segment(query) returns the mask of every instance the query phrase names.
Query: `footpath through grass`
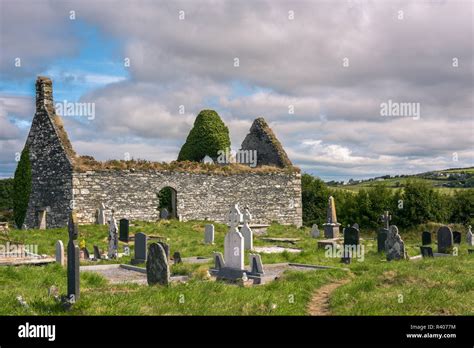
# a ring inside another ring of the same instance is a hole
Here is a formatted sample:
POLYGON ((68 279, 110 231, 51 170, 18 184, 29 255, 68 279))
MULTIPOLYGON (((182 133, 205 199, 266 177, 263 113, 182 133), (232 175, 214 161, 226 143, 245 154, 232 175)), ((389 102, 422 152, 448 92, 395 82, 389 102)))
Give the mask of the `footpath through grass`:
MULTIPOLYGON (((113 285, 97 274, 81 272, 81 298, 71 311, 65 311, 52 297, 48 297, 48 288, 53 285, 58 287, 62 295, 66 293, 66 270, 55 264, 45 266, 0 267, 0 315, 306 315, 308 303, 315 290, 324 285, 349 276, 347 271, 339 270, 322 270, 303 272, 287 272, 278 280, 264 286, 242 287, 201 279, 208 265, 196 265, 184 264, 172 266, 172 274, 188 274, 192 278, 187 284, 174 284, 168 287, 151 287, 133 284, 113 285), (29 307, 25 308, 15 299, 21 295, 29 307)), ((295 245, 278 243, 282 246, 303 249, 301 253, 264 254, 262 258, 264 265, 279 262, 291 262, 343 267, 348 267, 354 276, 349 283, 335 290, 331 297, 330 306, 333 315, 405 315, 474 314, 474 255, 467 255, 467 246, 464 241, 465 229, 461 226, 454 227, 463 233, 463 244, 459 251, 459 256, 411 261, 385 262, 385 255, 376 253, 375 232, 362 233, 365 258, 353 261, 350 265, 342 265, 339 258, 328 258, 324 250, 316 248, 316 240, 310 237, 309 228, 300 229, 289 226, 271 225, 266 236, 301 238, 295 245)), ((205 245, 203 241, 204 221, 183 222, 167 221, 158 223, 135 222, 130 233, 142 232, 161 236, 170 244, 171 252, 180 251, 182 257, 197 256, 211 256, 213 251, 223 251, 223 240, 228 227, 215 223, 215 245, 205 245)), ((63 228, 52 230, 11 231, 10 240, 27 244, 38 244, 38 253, 53 255, 56 239, 62 239, 67 244, 67 229, 63 228)), ((80 240, 84 239, 90 251, 95 244, 103 250, 107 249, 107 226, 80 226, 80 240)), ((436 231, 437 225, 419 226, 411 231, 400 231, 411 257, 418 254, 422 230, 436 231)), ((255 236, 254 246, 271 245, 255 236)), ((120 259, 120 263, 130 262, 130 256, 120 259)))

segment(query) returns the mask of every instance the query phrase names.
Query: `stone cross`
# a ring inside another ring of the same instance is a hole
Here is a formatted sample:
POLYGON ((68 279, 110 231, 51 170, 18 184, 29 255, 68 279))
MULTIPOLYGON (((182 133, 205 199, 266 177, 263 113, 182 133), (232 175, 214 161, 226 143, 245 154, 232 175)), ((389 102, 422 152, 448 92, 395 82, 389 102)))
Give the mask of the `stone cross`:
POLYGON ((111 217, 109 221, 109 234, 108 238, 109 242, 108 256, 111 260, 117 258, 118 254, 118 229, 116 220, 114 216, 114 211, 112 211, 112 213, 111 217))
POLYGON ((58 263, 62 266, 66 265, 65 264, 64 246, 62 241, 60 240, 59 239, 56 243, 56 248, 55 255, 57 264, 58 263))
POLYGON ((69 219, 68 225, 69 239, 67 251, 67 262, 68 298, 71 302, 75 302, 79 299, 80 291, 80 281, 79 262, 80 250, 77 244, 78 234, 79 234, 76 214, 73 210, 70 214, 69 219))
POLYGON ((242 222, 243 218, 243 216, 239 209, 238 204, 238 203, 232 205, 228 214, 228 226, 229 224, 231 230, 233 231, 237 230, 238 232, 238 225, 242 222))
POLYGON ((392 217, 391 216, 389 213, 389 211, 385 211, 383 215, 381 215, 381 219, 384 224, 384 228, 388 230, 389 229, 389 225, 392 217))
POLYGON ((243 218, 241 213, 238 207, 238 204, 234 204, 231 208, 228 215, 229 231, 225 236, 224 245, 224 258, 226 267, 239 270, 244 270, 244 239, 241 233, 239 232, 238 227, 243 218))

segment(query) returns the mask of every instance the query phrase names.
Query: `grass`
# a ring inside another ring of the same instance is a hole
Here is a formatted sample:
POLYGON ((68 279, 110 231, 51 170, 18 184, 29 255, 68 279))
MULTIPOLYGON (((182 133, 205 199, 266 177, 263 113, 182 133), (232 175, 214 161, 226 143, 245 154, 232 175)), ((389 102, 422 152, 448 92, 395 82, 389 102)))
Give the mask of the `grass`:
MULTIPOLYGON (((288 271, 279 279, 263 286, 247 287, 226 284, 219 282, 202 280, 202 274, 209 265, 183 264, 172 266, 172 274, 190 275, 191 279, 187 284, 173 284, 168 287, 151 287, 133 284, 112 285, 99 275, 91 273, 81 273, 81 299, 70 311, 66 311, 52 298, 48 296, 48 288, 53 285, 57 286, 63 295, 66 291, 66 270, 55 264, 44 266, 0 267, 0 315, 306 315, 308 303, 313 293, 321 286, 349 276, 348 272, 336 269, 302 272, 288 271), (16 296, 22 296, 30 307, 24 308, 16 301, 16 296)), ((375 231, 366 231, 362 235, 365 252, 363 261, 354 260, 348 267, 353 275, 349 283, 336 289, 331 298, 330 305, 331 311, 337 315, 411 315, 474 314, 474 255, 467 255, 467 245, 463 244, 459 251, 459 256, 411 261, 386 262, 384 255, 376 253, 375 231)), ((204 221, 179 222, 174 220, 155 223, 134 222, 130 229, 132 234, 139 232, 162 236, 170 245, 171 253, 180 250, 182 257, 197 256, 211 256, 213 251, 221 251, 227 226, 215 223, 215 245, 205 245, 203 241, 204 221)), ((278 262, 295 262, 343 267, 337 258, 327 258, 324 250, 316 249, 316 240, 311 238, 309 229, 273 224, 268 230, 267 236, 301 238, 295 245, 282 243, 278 245, 303 249, 303 253, 262 254, 263 265, 278 262)), ((64 228, 44 231, 34 230, 26 231, 14 230, 10 231, 10 240, 28 244, 38 244, 39 253, 53 255, 56 240, 61 239, 67 243, 67 230, 64 228)), ((107 226, 80 226, 80 240, 84 238, 89 249, 96 243, 104 251, 107 247, 107 226)), ((411 256, 418 254, 422 230, 436 231, 438 224, 421 225, 409 231, 400 231, 411 256)), ((255 236, 254 246, 270 245, 255 236)), ((465 238, 465 228, 461 226, 452 226, 461 232, 465 238)), ((121 263, 129 263, 131 256, 120 259, 121 263)), ((101 263, 118 262, 110 260, 101 263)))

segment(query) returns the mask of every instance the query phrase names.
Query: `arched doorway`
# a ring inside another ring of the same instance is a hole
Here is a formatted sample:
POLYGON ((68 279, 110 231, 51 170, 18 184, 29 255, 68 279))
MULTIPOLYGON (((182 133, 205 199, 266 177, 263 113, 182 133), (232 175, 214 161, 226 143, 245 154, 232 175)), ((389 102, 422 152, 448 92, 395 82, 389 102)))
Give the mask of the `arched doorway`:
POLYGON ((157 209, 158 209, 161 218, 166 219, 177 218, 178 214, 177 213, 177 193, 175 189, 169 186, 164 187, 157 193, 158 205, 157 209))

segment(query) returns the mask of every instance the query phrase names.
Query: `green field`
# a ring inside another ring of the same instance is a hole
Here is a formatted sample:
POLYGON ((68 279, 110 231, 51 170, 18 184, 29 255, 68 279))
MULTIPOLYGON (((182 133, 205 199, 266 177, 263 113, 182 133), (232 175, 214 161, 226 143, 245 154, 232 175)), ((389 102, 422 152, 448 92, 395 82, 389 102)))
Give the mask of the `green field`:
MULTIPOLYGON (((288 271, 279 279, 266 285, 249 287, 233 285, 203 279, 203 274, 210 265, 197 265, 185 264, 171 266, 172 274, 186 274, 192 278, 188 283, 152 287, 133 284, 113 285, 97 274, 81 273, 81 300, 70 310, 66 310, 52 298, 48 296, 48 288, 54 284, 64 295, 66 290, 66 270, 58 265, 36 266, 0 267, 0 315, 287 315, 308 315, 308 302, 319 287, 347 277, 349 282, 335 290, 330 299, 330 312, 335 315, 474 315, 474 255, 467 255, 467 244, 461 245, 458 257, 386 262, 384 255, 376 253, 375 231, 361 231, 365 250, 363 262, 355 260, 349 265, 342 265, 337 258, 327 258, 324 250, 316 249, 316 240, 309 237, 309 228, 299 228, 274 224, 269 228, 267 236, 302 238, 294 247, 304 249, 301 254, 283 253, 262 256, 263 263, 291 262, 335 266, 342 269, 300 272, 288 271), (15 298, 21 295, 29 307, 21 306, 15 298), (343 271, 345 266, 351 271, 343 271)), ((227 227, 216 223, 216 243, 213 247, 202 243, 205 221, 182 222, 166 221, 161 223, 135 222, 130 228, 132 234, 140 231, 149 234, 162 236, 170 244, 171 252, 180 251, 182 256, 211 256, 213 251, 223 251, 223 242, 227 227)), ((54 246, 57 239, 67 242, 67 228, 42 231, 36 230, 24 231, 12 230, 9 235, 10 241, 38 245, 40 254, 54 255, 54 246)), ((95 243, 104 251, 107 246, 107 226, 80 226, 80 240, 84 239, 90 251, 95 243)), ((421 225, 409 231, 400 231, 410 256, 418 255, 421 230, 436 231, 438 224, 421 225)), ((270 245, 255 237, 254 242, 255 246, 270 245)), ((465 227, 457 225, 452 227, 462 232, 465 239, 465 227)), ((130 262, 130 257, 124 257, 119 262, 124 263, 130 262)), ((91 261, 82 264, 96 264, 91 261)))

